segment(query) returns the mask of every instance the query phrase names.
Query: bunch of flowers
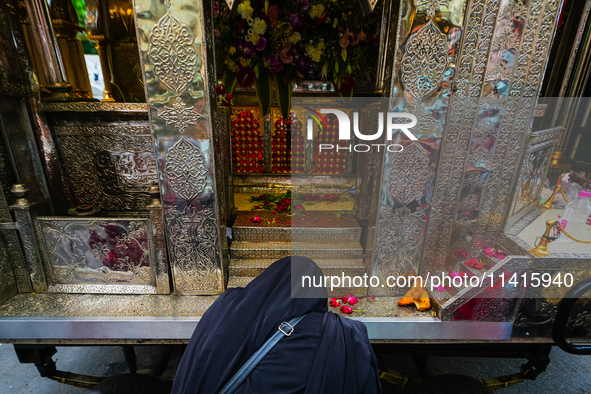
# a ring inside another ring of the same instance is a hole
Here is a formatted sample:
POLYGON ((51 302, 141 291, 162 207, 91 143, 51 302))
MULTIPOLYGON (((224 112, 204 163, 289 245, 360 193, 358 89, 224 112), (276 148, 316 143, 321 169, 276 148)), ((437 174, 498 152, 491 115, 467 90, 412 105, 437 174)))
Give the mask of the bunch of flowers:
POLYGON ((336 90, 344 94, 351 94, 354 85, 372 83, 376 78, 381 11, 380 4, 368 17, 364 17, 358 1, 328 0, 247 0, 238 5, 236 13, 231 13, 224 1, 214 1, 215 33, 217 52, 217 68, 231 94, 236 81, 242 87, 255 85, 257 96, 265 114, 270 106, 270 96, 273 84, 280 105, 289 103, 292 83, 298 83, 305 79, 322 79, 332 81, 336 90))
POLYGON ((292 200, 290 191, 289 191, 280 195, 264 194, 258 196, 254 196, 250 198, 250 202, 261 202, 255 205, 250 209, 254 210, 261 209, 266 210, 273 211, 273 213, 282 212, 290 212, 291 208, 292 200))
MULTIPOLYGON (((350 294, 345 297, 331 298, 330 301, 330 305, 335 308, 340 307, 340 311, 345 314, 351 314, 354 312, 364 312, 364 310, 357 310, 352 307, 359 302, 357 298, 350 294)), ((375 297, 369 297, 372 299, 375 297)))
POLYGON ((233 97, 230 93, 226 92, 225 88, 223 84, 217 84, 216 87, 217 96, 217 100, 220 105, 227 106, 232 106, 233 104, 233 97))
POLYGON ((501 250, 490 247, 483 249, 483 253, 490 257, 496 258, 500 260, 504 259, 505 255, 501 250))

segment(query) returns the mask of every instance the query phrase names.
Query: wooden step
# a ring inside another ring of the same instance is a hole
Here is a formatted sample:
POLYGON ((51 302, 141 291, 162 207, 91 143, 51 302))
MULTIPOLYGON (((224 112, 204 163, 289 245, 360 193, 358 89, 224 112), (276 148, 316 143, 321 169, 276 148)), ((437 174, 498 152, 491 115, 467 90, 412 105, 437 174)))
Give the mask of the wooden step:
MULTIPOLYGON (((333 275, 340 276, 343 274, 347 276, 362 276, 365 272, 365 267, 362 259, 317 259, 315 261, 322 270, 325 275, 333 275)), ((266 268, 276 261, 272 259, 231 259, 229 266, 229 275, 238 277, 241 276, 257 276, 263 272, 266 268)))

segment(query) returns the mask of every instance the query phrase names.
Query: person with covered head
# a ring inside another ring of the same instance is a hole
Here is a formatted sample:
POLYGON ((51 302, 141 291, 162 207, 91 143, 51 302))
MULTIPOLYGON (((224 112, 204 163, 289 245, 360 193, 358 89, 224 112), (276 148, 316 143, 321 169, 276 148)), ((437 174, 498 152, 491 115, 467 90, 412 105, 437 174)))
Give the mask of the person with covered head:
POLYGON ((277 332, 280 324, 304 316, 294 327, 290 335, 282 338, 261 360, 234 392, 238 394, 256 393, 273 394, 301 393, 306 394, 347 394, 352 393, 369 394, 381 392, 377 360, 369 342, 366 328, 363 323, 339 316, 328 311, 326 288, 314 289, 311 299, 309 289, 302 287, 302 276, 319 277, 323 275, 321 270, 312 260, 301 257, 286 257, 275 262, 244 288, 232 288, 223 293, 205 313, 196 328, 179 365, 173 387, 172 394, 219 394, 249 359, 277 332))

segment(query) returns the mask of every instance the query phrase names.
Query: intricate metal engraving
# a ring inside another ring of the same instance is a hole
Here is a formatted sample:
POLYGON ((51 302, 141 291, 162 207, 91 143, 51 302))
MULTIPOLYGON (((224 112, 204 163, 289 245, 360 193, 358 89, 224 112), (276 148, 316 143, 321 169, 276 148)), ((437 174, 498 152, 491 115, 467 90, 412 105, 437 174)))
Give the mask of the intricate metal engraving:
POLYGON ((136 113, 147 113, 147 104, 143 103, 104 102, 76 102, 64 103, 44 102, 42 106, 44 112, 76 112, 80 111, 89 112, 105 112, 116 111, 136 113))
POLYGON ((158 116, 162 118, 166 121, 166 124, 173 124, 182 134, 189 125, 195 125, 198 120, 202 118, 202 115, 198 113, 193 107, 185 107, 185 103, 178 97, 175 103, 172 107, 173 108, 164 106, 164 109, 158 113, 158 116))
POLYGON ((19 226, 19 233, 24 252, 25 258, 27 262, 29 273, 34 292, 47 292, 47 285, 36 239, 32 221, 30 214, 29 209, 17 209, 14 209, 15 219, 19 226))
MULTIPOLYGON (((424 211, 419 208, 413 212, 408 208, 404 207, 399 209, 389 208, 383 209, 378 224, 378 235, 380 241, 376 249, 375 257, 379 263, 376 268, 381 277, 385 278, 391 275, 413 275, 417 270, 417 253, 423 240, 427 222, 424 211)), ((400 292, 406 289, 396 288, 389 289, 390 292, 400 292)))
POLYGON ((179 196, 187 201, 192 201, 202 193, 205 188, 207 180, 207 170, 205 166, 205 159, 200 149, 183 136, 180 140, 175 143, 168 151, 166 155, 166 172, 171 189, 179 196))
POLYGON ((182 212, 175 207, 168 208, 166 214, 169 237, 170 251, 174 258, 175 263, 172 267, 175 290, 178 294, 216 294, 222 289, 222 275, 219 266, 219 256, 217 251, 219 246, 219 237, 214 210, 206 207, 199 211, 195 206, 187 205, 182 212))
POLYGON ((437 89, 443 78, 443 74, 447 67, 448 62, 447 53, 447 38, 431 20, 421 29, 410 37, 406 45, 406 51, 401 61, 402 67, 402 82, 407 93, 413 97, 425 97, 437 89))
POLYGON ((451 0, 414 0, 415 6, 418 7, 424 6, 427 12, 427 14, 431 19, 435 17, 437 11, 443 6, 449 8, 451 0))
POLYGON ((474 133, 474 137, 479 138, 484 138, 484 139, 495 135, 497 130, 496 126, 491 120, 487 119, 484 119, 474 133))
POLYGON ((53 292, 146 293, 156 293, 155 272, 156 264, 151 257, 148 232, 148 223, 146 219, 64 219, 39 217, 37 221, 39 235, 42 239, 41 245, 49 278, 49 291, 53 292), (127 286, 132 286, 126 289, 121 289, 127 286))
POLYGON ((72 205, 87 204, 109 211, 136 210, 144 210, 150 201, 148 193, 151 184, 157 181, 156 163, 153 151, 153 143, 149 128, 142 123, 130 125, 118 123, 110 126, 63 126, 55 127, 56 139, 59 144, 66 175, 71 192, 72 205))
POLYGON ((430 162, 427 153, 417 144, 412 144, 404 149, 401 153, 393 156, 392 166, 389 175, 389 191, 392 198, 404 205, 406 205, 424 195, 426 184, 429 174, 429 166, 430 162))
POLYGON ((217 294, 223 291, 223 271, 226 259, 225 240, 221 224, 224 218, 219 207, 218 190, 220 173, 216 161, 221 157, 217 140, 218 134, 213 129, 218 117, 214 86, 215 76, 213 53, 212 7, 209 3, 195 2, 188 8, 179 3, 165 2, 166 10, 162 7, 154 8, 152 0, 135 0, 137 25, 148 104, 155 115, 150 118, 155 147, 164 215, 164 219, 174 291, 179 294, 217 294), (185 114, 173 123, 157 114, 174 115, 163 106, 175 109, 173 103, 177 103, 176 112, 185 114), (196 122, 195 115, 187 112, 189 108, 194 108, 202 117, 196 122))
POLYGON ((160 82, 164 84, 173 94, 181 94, 193 80, 194 77, 198 70, 197 65, 198 56, 194 41, 194 37, 189 27, 185 25, 177 18, 168 11, 165 15, 153 26, 149 37, 150 43, 148 50, 148 55, 153 65, 154 72, 160 82))
POLYGON ((170 294, 169 275, 167 257, 166 241, 165 237, 164 218, 161 204, 152 205, 147 207, 150 211, 150 218, 153 240, 153 249, 151 252, 156 265, 156 285, 158 294, 170 294))
POLYGON ((438 251, 447 249, 456 211, 456 204, 460 191, 473 127, 480 94, 482 90, 487 60, 499 6, 498 0, 480 1, 470 1, 470 8, 466 17, 467 25, 462 36, 456 81, 457 90, 453 99, 442 145, 442 155, 438 169, 437 183, 435 189, 432 214, 430 216, 430 231, 427 242, 425 263, 423 267, 425 271, 437 271, 444 263, 445 257, 438 251))

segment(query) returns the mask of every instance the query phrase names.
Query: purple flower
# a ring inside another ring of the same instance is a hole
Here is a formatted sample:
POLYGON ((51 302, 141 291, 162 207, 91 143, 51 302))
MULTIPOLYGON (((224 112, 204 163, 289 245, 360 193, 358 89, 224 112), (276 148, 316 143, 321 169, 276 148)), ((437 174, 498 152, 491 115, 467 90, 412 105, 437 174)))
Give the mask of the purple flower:
POLYGON ((299 30, 301 26, 302 22, 300 16, 297 14, 291 14, 290 18, 291 24, 292 29, 297 30, 299 30))
POLYGON ((218 2, 214 2, 213 4, 213 8, 214 16, 216 16, 216 18, 219 14, 219 6, 218 2))
POLYGON ((266 44, 266 40, 264 37, 260 37, 256 45, 256 49, 259 51, 263 51, 265 48, 266 44))
POLYGON ((235 45, 237 49, 239 57, 240 56, 241 56, 249 58, 254 54, 254 46, 251 41, 246 41, 244 42, 240 40, 236 40, 235 45))
POLYGON ((269 67, 271 73, 276 73, 284 69, 276 54, 271 54, 269 57, 268 61, 270 66, 270 69, 269 67))

